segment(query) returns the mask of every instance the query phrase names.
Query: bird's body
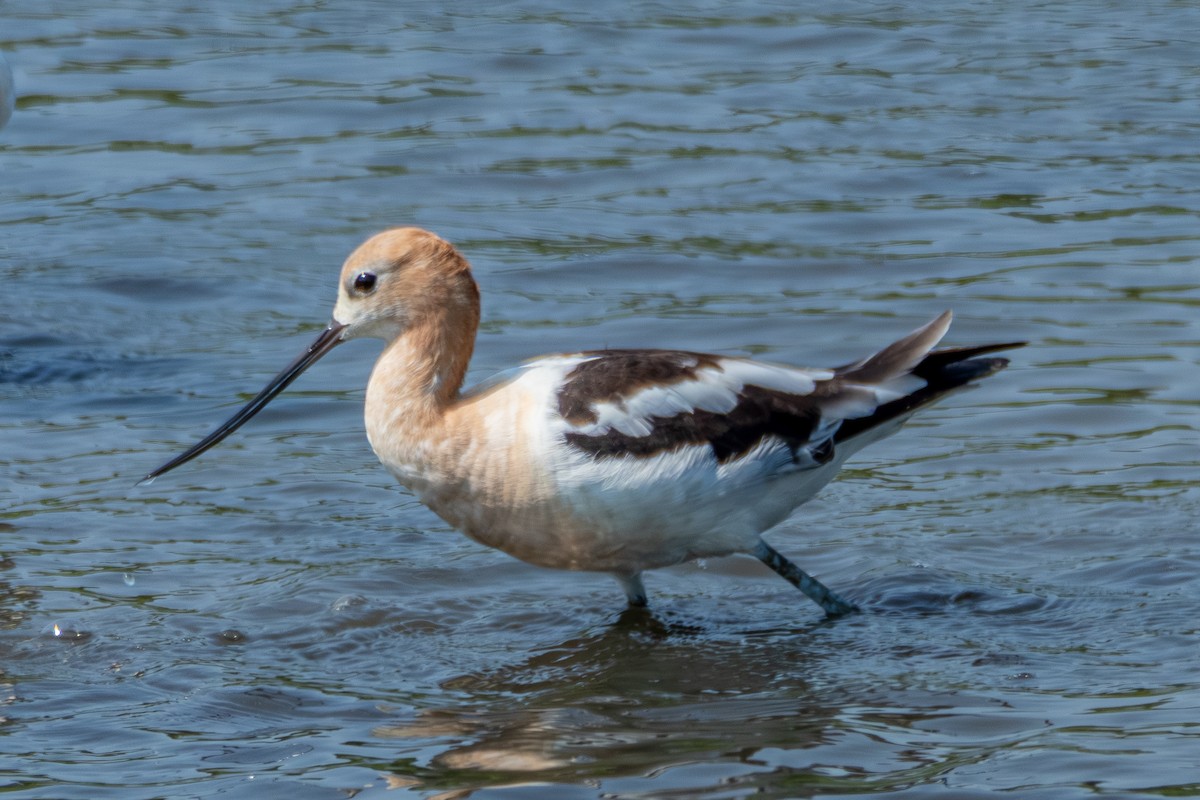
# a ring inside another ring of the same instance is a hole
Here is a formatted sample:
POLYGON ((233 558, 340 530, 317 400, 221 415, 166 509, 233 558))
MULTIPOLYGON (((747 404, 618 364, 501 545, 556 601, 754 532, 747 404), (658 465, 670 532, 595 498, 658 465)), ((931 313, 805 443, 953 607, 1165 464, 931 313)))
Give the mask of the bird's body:
POLYGON ((612 439, 651 439, 655 412, 692 412, 692 402, 728 411, 736 400, 733 386, 725 386, 719 360, 708 368, 710 383, 633 389, 622 404, 610 402, 606 420, 586 418, 589 405, 582 402, 577 416, 566 410, 582 371, 591 366, 615 371, 657 360, 683 369, 697 359, 690 354, 647 351, 570 355, 543 358, 508 373, 486 387, 469 391, 427 425, 409 425, 390 392, 369 391, 366 412, 368 437, 384 465, 435 512, 474 539, 526 561, 548 567, 631 574, 696 558, 750 550, 759 533, 779 522, 833 475, 835 464, 815 465, 802 448, 795 457, 782 439, 759 442, 736 456, 719 457, 707 440, 676 443, 664 437, 656 448, 633 454, 612 439), (697 397, 688 398, 686 388, 700 389, 697 397))
POLYGON ((334 320, 313 346, 230 421, 193 448, 147 477, 155 476, 199 454, 245 422, 313 362, 339 342, 357 336, 375 336, 387 342, 368 383, 365 410, 367 437, 385 467, 437 515, 479 542, 543 567, 611 573, 620 580, 632 604, 645 604, 641 572, 698 558, 749 552, 757 556, 835 615, 854 608, 782 557, 759 538, 830 481, 850 454, 895 430, 917 407, 1005 365, 1004 359, 977 356, 1015 344, 931 351, 950 325, 949 312, 871 357, 834 369, 808 369, 691 352, 659 350, 611 350, 545 356, 462 392, 479 320, 479 295, 466 261, 448 243, 421 229, 401 228, 376 235, 350 256, 343 268, 334 320))

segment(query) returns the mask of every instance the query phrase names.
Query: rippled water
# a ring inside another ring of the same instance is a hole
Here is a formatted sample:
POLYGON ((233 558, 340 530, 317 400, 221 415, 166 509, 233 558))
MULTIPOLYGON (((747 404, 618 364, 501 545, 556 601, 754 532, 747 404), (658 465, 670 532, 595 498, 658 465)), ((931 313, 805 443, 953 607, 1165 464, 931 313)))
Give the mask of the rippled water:
POLYGON ((1200 266, 1199 8, 1189 3, 842 3, 816 11, 782 3, 643 4, 582 11, 570 4, 200 3, 7 1, 0 9, 0 45, 13 69, 18 106, 0 138, 0 539, 0 789, 13 797, 580 798, 884 796, 1057 798, 1200 795, 1197 508, 1200 266), (423 224, 459 244, 473 261, 486 298, 474 378, 546 350, 657 344, 821 365, 852 359, 950 307, 958 313, 953 343, 1028 338, 1008 372, 925 413, 898 436, 863 453, 839 481, 772 536, 772 543, 870 611, 832 623, 753 559, 723 559, 648 575, 654 616, 626 615, 611 579, 538 570, 465 541, 395 487, 366 446, 359 414, 374 344, 345 346, 222 448, 147 487, 136 478, 210 429, 304 347, 328 316, 339 261, 367 234, 396 223, 423 224))

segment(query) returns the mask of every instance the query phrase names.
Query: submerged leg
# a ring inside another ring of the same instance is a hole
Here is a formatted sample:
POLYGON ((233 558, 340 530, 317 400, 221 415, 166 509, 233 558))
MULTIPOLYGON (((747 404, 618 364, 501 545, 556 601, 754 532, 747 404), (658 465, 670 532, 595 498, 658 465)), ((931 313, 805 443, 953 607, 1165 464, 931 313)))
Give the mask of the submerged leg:
POLYGON ((648 605, 647 597, 640 573, 630 575, 616 574, 614 572, 614 576, 621 585, 624 590, 630 606, 635 607, 644 607, 648 605))
POLYGON ((805 572, 761 539, 753 554, 768 566, 799 589, 807 596, 823 608, 828 616, 839 616, 859 610, 858 606, 845 600, 833 592, 818 580, 805 572))

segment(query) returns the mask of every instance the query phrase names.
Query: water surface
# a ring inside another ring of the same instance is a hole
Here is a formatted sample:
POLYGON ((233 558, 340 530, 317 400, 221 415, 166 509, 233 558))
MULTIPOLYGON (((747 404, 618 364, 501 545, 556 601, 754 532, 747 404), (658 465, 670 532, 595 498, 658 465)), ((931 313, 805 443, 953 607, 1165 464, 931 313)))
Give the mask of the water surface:
POLYGON ((1196 401, 1200 294, 1198 9, 1186 3, 947 3, 933 9, 854 1, 818 11, 781 3, 644 4, 583 11, 570 4, 330 4, 215 2, 173 9, 135 0, 62 4, 9 0, 0 11, 0 46, 13 69, 18 101, 0 144, 0 472, 0 785, 11 797, 586 798, 881 796, 1058 798, 1200 796, 1196 401), (305 346, 328 318, 340 259, 370 232, 400 223, 427 226, 460 245, 474 265, 486 299, 472 380, 547 350, 656 344, 816 365, 845 363, 953 307, 952 343, 1029 339, 1008 371, 941 404, 854 461, 839 480, 771 536, 773 544, 869 611, 834 623, 751 558, 719 559, 648 575, 654 615, 627 615, 611 579, 538 570, 468 542, 392 485, 362 436, 362 390, 377 344, 344 346, 223 447, 146 487, 134 481, 223 419, 305 346))

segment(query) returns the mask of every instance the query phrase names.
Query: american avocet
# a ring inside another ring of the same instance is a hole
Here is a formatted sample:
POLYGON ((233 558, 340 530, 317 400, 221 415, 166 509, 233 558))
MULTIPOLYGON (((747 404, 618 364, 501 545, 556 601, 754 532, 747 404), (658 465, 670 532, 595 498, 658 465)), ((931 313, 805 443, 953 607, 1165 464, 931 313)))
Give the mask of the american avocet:
POLYGON ((479 542, 544 567, 612 573, 634 606, 647 604, 641 572, 699 558, 751 552, 834 616, 857 609, 790 561, 760 538, 828 483, 851 453, 895 431, 917 408, 1007 365, 1006 359, 977 357, 1018 343, 932 350, 951 324, 950 311, 870 357, 832 369, 799 368, 694 352, 662 350, 603 350, 546 356, 509 370, 466 392, 461 391, 480 317, 479 293, 466 260, 447 241, 419 228, 399 228, 375 235, 353 252, 342 267, 333 319, 312 345, 241 410, 198 444, 144 477, 148 481, 194 458, 231 434, 334 346, 351 338, 376 337, 386 342, 368 383, 365 406, 366 433, 375 453, 396 478, 442 518, 479 542))

